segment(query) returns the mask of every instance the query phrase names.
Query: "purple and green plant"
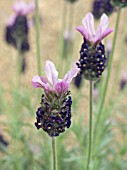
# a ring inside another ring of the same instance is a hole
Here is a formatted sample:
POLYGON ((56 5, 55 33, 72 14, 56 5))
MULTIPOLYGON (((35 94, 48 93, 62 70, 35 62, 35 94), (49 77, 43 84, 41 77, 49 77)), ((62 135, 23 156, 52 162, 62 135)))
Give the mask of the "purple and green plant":
POLYGON ((38 77, 40 76, 36 75, 32 78, 32 83, 35 89, 36 88, 40 88, 44 89, 44 94, 42 94, 41 105, 38 109, 36 113, 36 116, 37 122, 35 122, 35 125, 37 129, 43 129, 52 139, 52 143, 53 163, 53 170, 57 170, 57 164, 56 147, 56 143, 55 138, 65 131, 65 128, 69 128, 71 124, 71 110, 72 100, 70 95, 69 86, 70 88, 70 83, 72 80, 77 74, 79 70, 75 63, 72 69, 65 75, 63 79, 58 79, 58 73, 53 62, 47 60, 46 62, 45 71, 47 78, 43 77, 44 76, 38 77))
POLYGON ((80 68, 80 72, 83 76, 85 79, 89 80, 90 84, 90 88, 89 95, 90 93, 89 108, 90 113, 89 116, 89 144, 88 157, 87 162, 86 169, 89 170, 91 157, 92 153, 92 137, 93 139, 92 125, 93 99, 93 81, 94 81, 98 80, 101 76, 102 73, 107 65, 107 59, 105 53, 105 48, 103 44, 101 43, 102 39, 103 39, 113 31, 113 29, 112 28, 108 28, 108 18, 106 14, 103 14, 101 17, 100 24, 97 29, 97 31, 95 31, 94 24, 94 18, 92 14, 93 13, 88 13, 82 21, 83 26, 81 26, 77 27, 77 30, 82 34, 84 41, 81 47, 79 63, 77 63, 78 67, 80 68))
POLYGON ((29 25, 29 21, 27 15, 33 12, 34 12, 35 8, 34 3, 28 3, 28 4, 23 1, 17 1, 12 7, 14 14, 10 16, 10 17, 5 29, 5 39, 8 44, 11 45, 16 48, 18 52, 17 65, 17 74, 18 72, 17 78, 17 82, 21 81, 20 80, 20 74, 25 72, 26 68, 26 63, 25 54, 28 50, 29 52, 30 47, 28 39, 29 34, 29 30, 30 26, 29 25))

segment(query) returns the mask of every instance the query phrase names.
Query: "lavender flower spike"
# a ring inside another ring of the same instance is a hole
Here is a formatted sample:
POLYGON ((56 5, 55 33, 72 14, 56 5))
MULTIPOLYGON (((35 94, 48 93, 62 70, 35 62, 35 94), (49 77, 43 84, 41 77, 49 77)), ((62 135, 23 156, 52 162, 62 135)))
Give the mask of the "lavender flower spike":
POLYGON ((77 66, 76 67, 76 63, 69 72, 65 75, 63 79, 58 79, 58 73, 53 62, 49 61, 46 61, 45 71, 47 78, 43 77, 39 77, 38 75, 34 76, 32 80, 32 83, 35 88, 39 87, 44 89, 44 94, 42 94, 41 105, 38 109, 36 113, 36 120, 35 125, 37 129, 43 129, 49 136, 54 137, 58 136, 65 131, 65 129, 70 127, 71 123, 71 110, 72 100, 70 95, 69 86, 72 79, 72 78, 76 76, 79 70, 77 66))
POLYGON ((42 88, 46 91, 55 91, 59 93, 64 93, 69 90, 69 85, 73 78, 74 77, 76 76, 79 70, 79 69, 76 65, 75 63, 73 67, 68 73, 67 73, 63 79, 58 79, 58 73, 53 62, 49 61, 46 61, 45 71, 47 78, 47 79, 43 77, 38 77, 40 76, 36 75, 32 78, 32 83, 35 88, 41 87, 42 88))
POLYGON ((93 44, 97 44, 108 35, 114 30, 112 28, 108 28, 108 18, 106 14, 103 14, 101 17, 100 24, 97 29, 97 31, 95 31, 94 24, 94 19, 93 14, 89 12, 84 18, 82 21, 83 26, 80 26, 76 28, 83 36, 89 43, 93 44))

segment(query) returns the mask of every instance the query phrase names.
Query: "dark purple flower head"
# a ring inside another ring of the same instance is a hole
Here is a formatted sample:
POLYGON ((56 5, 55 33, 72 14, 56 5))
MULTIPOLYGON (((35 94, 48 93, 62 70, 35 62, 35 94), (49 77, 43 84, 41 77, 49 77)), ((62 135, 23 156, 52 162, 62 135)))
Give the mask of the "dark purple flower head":
POLYGON ((74 85, 78 88, 82 87, 81 86, 82 80, 82 75, 81 74, 77 74, 77 75, 74 79, 74 85))
POLYGON ((95 18, 98 19, 102 16, 103 13, 107 14, 108 15, 109 15, 113 12, 114 8, 110 2, 110 0, 94 0, 93 4, 93 8, 92 12, 95 18))
POLYGON ((53 137, 55 136, 59 136, 59 134, 65 131, 65 128, 69 128, 71 124, 71 108, 72 102, 69 89, 70 83, 72 80, 72 78, 76 76, 79 70, 75 63, 73 67, 64 77, 63 79, 58 79, 58 73, 53 62, 49 61, 46 61, 45 74, 46 72, 47 79, 44 77, 40 77, 37 75, 32 78, 32 83, 35 89, 36 88, 43 88, 44 90, 44 94, 42 95, 41 106, 36 113, 36 117, 37 121, 36 121, 35 125, 38 129, 42 128, 45 132, 47 132, 49 136, 53 137))
POLYGON ((127 72, 124 72, 122 75, 120 82, 120 90, 123 90, 127 85, 127 72))
POLYGON ((28 4, 22 0, 18 0, 12 7, 15 13, 15 14, 10 17, 6 27, 5 40, 6 38, 7 43, 11 44, 18 49, 22 53, 29 50, 28 36, 29 28, 29 22, 27 18, 27 15, 35 10, 35 7, 34 2, 28 4))
POLYGON ((80 54, 79 64, 78 62, 77 64, 80 69, 80 72, 83 76, 85 79, 90 80, 96 81, 97 79, 101 77, 102 73, 104 70, 107 64, 107 58, 105 54, 105 48, 103 44, 101 42, 95 46, 91 47, 84 38, 84 41, 81 47, 80 54))
POLYGON ((69 97, 70 93, 69 91, 60 99, 58 94, 56 94, 55 98, 50 96, 50 99, 45 93, 42 97, 41 103, 41 107, 39 108, 38 109, 36 113, 36 120, 35 125, 37 129, 43 129, 49 136, 54 137, 58 136, 65 131, 65 129, 70 127, 71 123, 71 109, 72 101, 70 95, 69 97))
POLYGON ((77 30, 83 35, 84 41, 81 47, 79 63, 77 63, 78 67, 80 68, 80 72, 84 77, 85 79, 95 81, 99 78, 100 78, 107 64, 107 58, 105 54, 105 48, 101 41, 114 30, 112 28, 108 28, 108 18, 106 14, 103 14, 101 18, 100 24, 97 30, 98 31, 95 31, 94 26, 94 19, 92 14, 90 13, 88 13, 82 21, 83 25, 78 27, 77 30))
POLYGON ((6 28, 5 37, 7 43, 12 45, 19 50, 20 50, 21 53, 23 53, 29 50, 28 35, 29 28, 28 27, 27 17, 25 16, 16 16, 7 26, 6 28), (20 41, 20 48, 18 45, 20 41))

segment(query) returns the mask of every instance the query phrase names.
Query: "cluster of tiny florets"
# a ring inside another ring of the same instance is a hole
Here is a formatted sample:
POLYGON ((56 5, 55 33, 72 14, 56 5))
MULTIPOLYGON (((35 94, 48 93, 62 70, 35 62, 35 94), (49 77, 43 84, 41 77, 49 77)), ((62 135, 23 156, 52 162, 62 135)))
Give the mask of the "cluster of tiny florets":
POLYGON ((106 13, 108 15, 112 13, 114 9, 113 5, 110 3, 110 0, 94 0, 93 5, 93 12, 92 12, 95 18, 98 19, 100 18, 103 13, 106 13))
POLYGON ((7 43, 12 45, 19 50, 20 50, 21 54, 22 53, 29 50, 28 35, 28 31, 29 31, 28 27, 27 18, 26 16, 20 16, 20 15, 16 17, 15 21, 12 25, 8 25, 6 28, 6 32, 5 36, 7 43))
POLYGON ((91 46, 84 38, 84 41, 81 47, 80 54, 79 64, 78 62, 77 64, 80 69, 80 73, 84 76, 85 79, 90 80, 96 80, 101 77, 102 73, 104 70, 107 64, 107 59, 105 53, 105 48, 103 44, 101 42, 96 45, 91 46))
POLYGON ((59 136, 59 134, 64 132, 65 130, 65 128, 69 128, 71 124, 71 108, 72 102, 70 94, 70 92, 69 91, 60 98, 59 97, 57 94, 53 95, 53 96, 49 94, 43 94, 42 97, 41 103, 41 107, 39 107, 36 113, 36 117, 37 121, 36 120, 35 125, 37 128, 38 129, 42 128, 44 131, 48 133, 48 135, 52 137, 59 136))

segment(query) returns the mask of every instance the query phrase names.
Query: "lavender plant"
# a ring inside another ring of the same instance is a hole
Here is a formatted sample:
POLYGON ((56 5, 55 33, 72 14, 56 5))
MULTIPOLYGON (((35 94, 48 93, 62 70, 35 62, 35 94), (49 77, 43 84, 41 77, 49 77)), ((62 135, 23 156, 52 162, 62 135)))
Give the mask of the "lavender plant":
POLYGON ((97 119, 95 125, 95 132, 94 130, 95 134, 95 142, 96 140, 96 132, 98 128, 98 126, 102 113, 104 106, 106 95, 109 81, 110 77, 111 70, 112 66, 112 62, 113 60, 114 54, 116 43, 117 36, 119 23, 120 19, 121 9, 121 7, 119 7, 118 10, 116 22, 115 27, 115 29, 113 41, 112 49, 110 57, 110 63, 109 61, 107 76, 105 82, 103 91, 102 98, 99 109, 97 119))
MULTIPOLYGON (((52 141, 53 153, 53 161, 56 162, 56 149, 55 141, 58 137, 57 144, 58 145, 57 152, 57 159, 58 169, 68 170, 72 169, 77 170, 82 170, 86 169, 86 165, 84 164, 84 160, 87 160, 87 156, 88 144, 87 139, 89 136, 87 125, 87 114, 84 119, 84 107, 86 108, 85 115, 87 112, 87 105, 86 101, 88 100, 87 93, 87 83, 84 84, 83 88, 79 90, 72 88, 73 100, 73 104, 70 97, 69 88, 65 93, 67 95, 61 95, 66 99, 62 101, 61 96, 48 79, 45 84, 49 84, 49 88, 48 91, 42 86, 43 82, 39 76, 34 76, 38 79, 32 84, 40 86, 40 90, 44 89, 44 91, 41 99, 41 103, 36 113, 36 121, 35 123, 36 127, 40 131, 33 130, 33 121, 34 109, 36 106, 36 98, 31 96, 35 96, 35 90, 28 87, 27 81, 25 79, 23 85, 19 88, 15 88, 13 84, 13 74, 6 63, 7 73, 3 65, 4 58, 2 58, 1 71, 6 78, 7 84, 3 81, 5 79, 1 75, 0 96, 1 96, 0 103, 0 133, 8 143, 8 147, 4 145, 0 142, 0 169, 5 170, 20 170, 24 169, 45 170, 49 170, 51 165, 50 159, 51 155, 50 142, 48 142, 48 137, 56 139, 52 141), (61 100, 61 104, 58 111, 58 100, 61 100), (8 72, 11 72, 11 79, 8 75, 8 72), (73 120, 71 120, 71 111, 73 114, 73 120), (61 113, 56 116, 56 115, 59 111, 61 113), (51 104, 49 106, 46 102, 51 104), (63 133, 65 129, 66 133, 63 133), (47 133, 42 133, 43 131, 47 133)), ((116 56, 119 52, 119 58, 115 57, 115 62, 112 73, 114 79, 112 79, 113 82, 108 91, 108 99, 106 105, 103 104, 103 112, 101 112, 101 118, 99 122, 94 123, 98 125, 98 129, 96 132, 96 141, 92 150, 92 156, 89 167, 90 170, 123 170, 127 169, 126 156, 127 151, 126 136, 127 131, 126 124, 127 117, 126 112, 127 108, 126 103, 126 98, 127 90, 126 86, 121 90, 116 90, 120 88, 118 82, 113 80, 120 79, 119 74, 116 76, 124 67, 126 71, 126 60, 124 50, 123 29, 125 24, 123 18, 123 27, 121 26, 120 32, 116 31, 114 33, 120 36, 118 48, 116 51, 116 56)), ((106 44, 107 48, 103 47, 102 41, 95 44, 83 39, 83 43, 88 48, 85 52, 83 45, 82 50, 84 56, 87 55, 86 61, 83 57, 79 60, 85 60, 90 67, 94 70, 95 64, 90 65, 91 59, 89 63, 89 58, 87 53, 92 45, 98 47, 102 50, 103 53, 99 53, 99 49, 93 59, 100 57, 99 59, 103 61, 105 67, 111 63, 112 53, 106 44), (110 54, 106 56, 106 49, 110 54), (108 58, 110 58, 108 63, 107 64, 108 58)), ((97 101, 94 104, 93 112, 96 120, 98 116, 98 103, 104 101, 100 97, 104 93, 103 86, 104 80, 107 79, 106 75, 102 77, 100 76, 96 77, 93 83, 101 78, 101 81, 95 90, 101 90, 100 96, 97 96, 97 91, 93 91, 93 99, 97 101)), ((38 22, 38 7, 44 7, 43 14, 45 25, 48 20, 49 15, 45 7, 49 9, 51 4, 56 1, 46 3, 46 2, 36 0, 36 24, 40 24, 38 22)), ((41 30, 39 30, 40 26, 36 25, 36 45, 32 46, 34 52, 37 47, 37 58, 40 53, 40 38, 41 30)), ((90 74, 90 78, 86 73, 78 74, 79 78, 76 83, 78 84, 81 77, 84 78, 90 79, 94 75, 90 74)), ((58 69, 61 69, 61 63, 65 62, 67 68, 70 63, 67 59, 63 61, 61 58, 58 63, 58 69)), ((78 18, 77 11, 82 9, 75 5, 74 15, 78 18)), ((95 63, 103 70, 103 66, 98 61, 94 60, 95 63)), ((47 44, 46 33, 44 37, 47 52, 49 48, 47 44)), ((37 60, 39 66, 41 68, 41 57, 37 60)), ((57 24, 54 15, 50 24, 55 22, 57 24)), ((28 74, 33 74, 35 67, 32 68, 28 74)), ((83 8, 87 10, 81 0, 78 5, 81 4, 83 8)), ((38 69, 37 74, 41 75, 41 69, 38 69)), ((1 55, 3 52, 3 47, 1 42, 1 55)), ((48 33, 48 35, 53 32, 52 28, 48 33)), ((119 9, 116 17, 120 16, 119 9)), ((74 55, 76 55, 76 48, 74 48, 74 55)), ((112 50, 114 47, 114 41, 113 39, 112 50)), ((8 56, 5 51, 4 50, 4 55, 8 56)), ((69 57, 74 56, 67 53, 69 57)), ((61 1, 58 1, 57 5, 59 5, 61 1)), ((127 16, 123 12, 122 16, 127 16)), ((56 84, 64 80, 59 80, 56 84)), ((33 39, 34 34, 30 35, 33 39)), ((8 8, 8 4, 6 4, 6 9, 8 8)), ((11 65, 11 63, 8 59, 9 65, 11 65)), ((72 6, 73 4, 65 3, 72 6)), ((112 72, 109 68, 107 71, 112 72)), ((114 30, 118 30, 117 26, 114 30)), ((35 62, 32 66, 36 66, 35 62)), ((57 3, 54 3, 54 8, 57 3)), ((0 1, 1 6, 2 1, 0 1)), ((79 65, 81 61, 78 62, 79 65)), ((94 143, 94 138, 92 140, 94 143)), ((32 63, 32 61, 28 59, 32 63)))
POLYGON ((47 80, 45 77, 40 77, 37 75, 33 77, 32 82, 33 86, 36 88, 40 87, 44 89, 44 93, 42 96, 41 103, 41 107, 39 107, 36 113, 36 116, 37 122, 35 122, 35 126, 39 129, 43 129, 52 139, 52 143, 53 161, 53 170, 57 170, 57 165, 55 137, 64 132, 65 128, 69 128, 71 124, 71 106, 72 102, 69 89, 69 85, 72 79, 72 78, 76 76, 79 70, 75 64, 72 69, 66 74, 63 80, 62 79, 58 79, 58 73, 56 69, 54 64, 50 61, 46 61, 46 63, 45 72, 47 76, 47 80), (52 87, 50 85, 51 83, 52 87))
POLYGON ((67 0, 63 2, 64 4, 63 8, 62 21, 62 30, 61 34, 62 34, 61 38, 60 55, 62 55, 62 58, 65 59, 65 58, 67 59, 71 59, 73 55, 74 38, 73 26, 74 22, 74 7, 76 0, 70 1, 72 0, 67 0), (67 3, 68 2, 70 3, 67 3))
POLYGON ((35 23, 36 29, 36 46, 37 60, 37 64, 38 74, 41 74, 41 64, 40 57, 41 59, 40 51, 41 53, 40 48, 40 29, 39 14, 39 9, 38 0, 35 0, 35 15, 36 13, 35 17, 35 21, 36 25, 35 23))
POLYGON ((33 3, 27 4, 23 1, 18 1, 13 5, 13 9, 15 13, 15 14, 11 16, 8 22, 6 27, 5 38, 7 43, 13 46, 17 49, 19 54, 18 61, 19 65, 18 72, 24 72, 26 68, 26 63, 24 55, 25 52, 29 51, 29 44, 28 40, 29 28, 29 22, 27 18, 27 15, 34 11, 34 7, 35 8, 33 3))
POLYGON ((83 35, 84 41, 81 47, 80 54, 80 59, 78 64, 77 62, 78 67, 80 68, 80 72, 84 77, 86 79, 90 81, 90 105, 89 132, 89 147, 88 156, 87 165, 86 169, 88 170, 89 168, 90 161, 91 157, 92 139, 92 104, 93 96, 92 98, 93 88, 93 84, 92 82, 97 80, 97 79, 101 77, 101 75, 105 68, 107 64, 107 59, 105 55, 105 51, 104 46, 101 42, 106 36, 110 34, 113 30, 112 28, 108 28, 108 16, 107 18, 106 14, 103 14, 101 18, 100 24, 96 32, 95 31, 94 26, 94 22, 93 15, 90 13, 88 13, 84 19, 82 21, 83 26, 81 26, 77 27, 77 30, 83 35))

